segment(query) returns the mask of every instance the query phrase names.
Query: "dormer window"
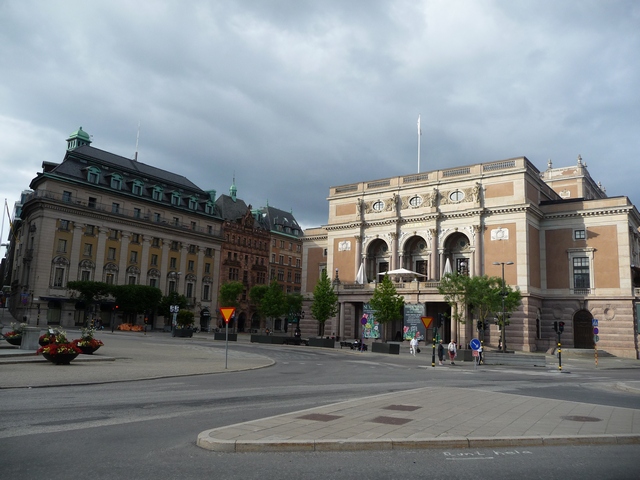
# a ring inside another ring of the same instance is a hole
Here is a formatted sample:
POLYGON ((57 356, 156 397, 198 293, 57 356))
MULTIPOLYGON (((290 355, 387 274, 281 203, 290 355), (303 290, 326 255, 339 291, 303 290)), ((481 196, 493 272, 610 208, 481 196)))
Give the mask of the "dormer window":
POLYGON ((210 215, 213 214, 214 210, 214 206, 212 202, 206 202, 205 205, 205 213, 210 215))
POLYGON ((181 197, 180 193, 176 192, 173 192, 171 196, 171 204, 175 206, 179 206, 181 203, 181 197))
POLYGON ((144 184, 139 180, 134 180, 132 187, 132 192, 133 194, 138 196, 142 196, 144 184))
POLYGON ((123 177, 121 175, 117 174, 113 174, 111 177, 111 188, 116 190, 120 190, 122 186, 123 177))
POLYGON ((163 197, 163 191, 162 187, 158 186, 154 186, 153 188, 152 195, 153 200, 162 201, 163 197))
POLYGON ((189 200, 189 209, 192 210, 197 210, 198 203, 196 198, 194 197, 190 197, 189 200))
POLYGON ((98 184, 100 180, 100 176, 101 172, 99 168, 92 166, 87 169, 87 181, 90 183, 94 184, 98 184))

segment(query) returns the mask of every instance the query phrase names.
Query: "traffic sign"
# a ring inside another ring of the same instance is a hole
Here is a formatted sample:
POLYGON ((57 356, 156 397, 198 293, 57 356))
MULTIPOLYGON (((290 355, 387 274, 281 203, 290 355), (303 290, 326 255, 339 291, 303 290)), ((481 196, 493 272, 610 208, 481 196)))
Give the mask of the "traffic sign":
POLYGON ((235 312, 235 308, 233 307, 222 307, 221 306, 220 311, 225 321, 225 323, 229 323, 230 318, 232 317, 235 312))
POLYGON ((423 316, 422 315, 421 320, 426 329, 430 328, 431 325, 433 321, 433 317, 423 316))
POLYGON ((595 344, 596 343, 599 341, 599 335, 594 335, 593 339, 595 344))
POLYGON ((475 357, 479 357, 479 351, 474 349, 473 351, 472 349, 472 356, 475 357))
POLYGON ((599 326, 598 323, 598 319, 594 319, 596 318, 592 319, 592 325, 593 327, 597 327, 599 326))
POLYGON ((470 341, 470 346, 473 351, 475 351, 479 350, 481 346, 481 342, 477 339, 475 338, 470 341))
POLYGON ((593 333, 594 335, 598 335, 599 333, 599 328, 597 327, 593 327, 593 333))
POLYGON ((368 315, 366 314, 361 317, 361 325, 365 326, 368 322, 368 315))

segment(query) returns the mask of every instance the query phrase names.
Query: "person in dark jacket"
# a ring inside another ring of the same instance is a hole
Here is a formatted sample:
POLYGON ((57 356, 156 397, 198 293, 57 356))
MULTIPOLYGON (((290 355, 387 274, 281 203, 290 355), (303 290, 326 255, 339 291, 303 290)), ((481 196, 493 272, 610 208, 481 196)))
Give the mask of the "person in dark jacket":
POLYGON ((445 352, 442 340, 442 338, 439 342, 437 350, 438 352, 439 365, 443 365, 444 356, 445 352))

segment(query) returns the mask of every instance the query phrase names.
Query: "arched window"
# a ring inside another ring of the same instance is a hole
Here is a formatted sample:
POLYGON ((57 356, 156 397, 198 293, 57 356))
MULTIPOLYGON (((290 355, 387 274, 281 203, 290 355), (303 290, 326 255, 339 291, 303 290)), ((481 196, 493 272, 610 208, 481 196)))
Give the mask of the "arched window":
POLYGON ((190 197, 189 200, 189 209, 192 210, 197 210, 198 203, 196 198, 194 197, 190 197))
POLYGON ((179 206, 181 203, 181 196, 179 192, 173 192, 171 196, 171 203, 172 205, 179 206))
POLYGON ((162 201, 163 199, 163 188, 159 186, 155 186, 153 187, 152 196, 153 200, 162 201))
POLYGON ((210 215, 214 213, 214 205, 212 202, 208 201, 205 204, 205 213, 210 215))
POLYGON ((143 192, 144 183, 142 181, 138 180, 134 180, 132 186, 132 192, 133 194, 138 196, 142 196, 143 192))

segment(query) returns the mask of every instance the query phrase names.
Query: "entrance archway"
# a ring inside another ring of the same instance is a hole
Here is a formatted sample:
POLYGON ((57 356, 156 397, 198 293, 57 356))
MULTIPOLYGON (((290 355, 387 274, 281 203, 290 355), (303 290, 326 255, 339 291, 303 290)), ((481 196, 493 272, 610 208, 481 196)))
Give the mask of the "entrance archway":
POLYGON ((424 277, 420 277, 420 279, 427 279, 429 274, 428 264, 429 254, 427 247, 427 243, 424 238, 417 236, 413 236, 404 243, 403 250, 402 264, 399 268, 404 268, 424 275, 424 277))
POLYGON ((367 248, 365 264, 365 274, 368 282, 371 281, 377 282, 381 281, 382 277, 380 274, 390 270, 390 262, 391 256, 388 245, 383 239, 374 239, 367 248))
POLYGON ((593 338, 592 315, 589 311, 581 310, 574 314, 573 322, 574 348, 590 349, 594 348, 593 338))

